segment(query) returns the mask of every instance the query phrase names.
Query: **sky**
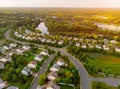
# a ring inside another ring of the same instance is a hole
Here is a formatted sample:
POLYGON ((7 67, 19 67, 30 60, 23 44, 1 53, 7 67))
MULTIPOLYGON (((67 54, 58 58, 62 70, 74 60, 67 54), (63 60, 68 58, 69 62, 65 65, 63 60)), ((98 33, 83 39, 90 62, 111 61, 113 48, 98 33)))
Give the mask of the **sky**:
POLYGON ((0 0, 0 7, 107 7, 120 8, 120 0, 0 0))

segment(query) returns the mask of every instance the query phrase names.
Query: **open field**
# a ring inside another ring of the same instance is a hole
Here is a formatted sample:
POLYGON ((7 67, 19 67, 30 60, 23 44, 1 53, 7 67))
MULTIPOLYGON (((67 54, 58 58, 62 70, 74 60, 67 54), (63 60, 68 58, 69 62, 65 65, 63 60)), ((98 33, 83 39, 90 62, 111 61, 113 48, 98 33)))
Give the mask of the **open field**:
POLYGON ((106 55, 95 53, 87 53, 88 57, 88 59, 89 63, 90 63, 94 66, 101 69, 102 71, 103 72, 112 74, 116 75, 114 74, 119 74, 120 76, 120 69, 119 71, 120 67, 120 58, 118 57, 106 55))
POLYGON ((94 81, 96 82, 92 82, 92 89, 120 89, 116 87, 109 86, 102 82, 98 82, 94 81))

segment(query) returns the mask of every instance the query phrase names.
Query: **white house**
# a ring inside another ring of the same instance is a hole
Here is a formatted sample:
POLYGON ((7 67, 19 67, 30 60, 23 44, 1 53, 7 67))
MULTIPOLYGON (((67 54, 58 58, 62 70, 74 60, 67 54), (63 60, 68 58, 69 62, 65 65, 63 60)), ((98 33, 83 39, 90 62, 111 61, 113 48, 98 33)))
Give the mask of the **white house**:
POLYGON ((92 44, 88 44, 89 48, 94 48, 94 45, 92 44))
POLYGON ((96 48, 98 49, 102 49, 101 45, 100 44, 96 44, 96 48))
POLYGON ((115 52, 120 52, 120 48, 119 47, 115 47, 115 52))
POLYGON ((35 61, 31 61, 28 65, 28 67, 33 69, 36 68, 37 64, 37 62, 35 61))
POLYGON ((16 49, 16 53, 18 54, 22 54, 23 52, 23 50, 21 49, 16 49))
POLYGON ((28 75, 26 76, 31 75, 34 73, 30 70, 30 68, 29 67, 24 67, 22 71, 20 72, 24 75, 28 75))
POLYGON ((80 43, 76 42, 76 46, 79 47, 80 45, 80 43))
POLYGON ((4 81, 0 78, 0 89, 6 88, 5 87, 6 85, 4 81))
POLYGON ((12 43, 8 46, 11 48, 13 48, 17 46, 17 44, 16 43, 12 43))
POLYGON ((73 40, 76 41, 78 40, 78 37, 74 37, 73 40))
POLYGON ((42 61, 43 57, 42 59, 42 56, 37 56, 33 59, 36 61, 42 61))
POLYGON ((110 43, 114 44, 118 42, 116 40, 112 40, 111 39, 110 43))
POLYGON ((22 47, 24 51, 25 49, 25 51, 31 48, 29 47, 31 46, 24 46, 22 47))
POLYGON ((47 40, 45 38, 41 38, 41 42, 43 43, 47 40))
POLYGON ((51 39, 46 40, 47 43, 50 43, 51 41, 51 39))
POLYGON ((40 54, 40 55, 47 56, 48 55, 48 51, 42 51, 40 54))
POLYGON ((1 62, 6 63, 7 61, 7 59, 5 58, 1 58, 0 60, 1 62))
POLYGON ((103 50, 109 51, 108 50, 110 49, 109 46, 110 45, 103 45, 103 50))
POLYGON ((82 48, 86 48, 86 44, 82 44, 81 46, 82 48))
POLYGON ((64 59, 59 58, 57 62, 56 63, 57 65, 62 66, 65 64, 63 60, 64 59))
POLYGON ((58 76, 59 75, 55 72, 50 72, 47 76, 48 79, 52 81, 53 80, 55 80, 58 76))
POLYGON ((56 64, 54 64, 50 69, 50 71, 57 72, 55 71, 59 71, 60 67, 56 64))
POLYGON ((58 45, 62 45, 63 43, 63 41, 58 41, 58 45))
POLYGON ((6 89, 20 89, 18 87, 14 86, 10 86, 6 89))
POLYGON ((108 39, 103 39, 104 43, 104 44, 108 44, 109 40, 108 42, 108 39))
POLYGON ((53 44, 57 43, 56 42, 56 40, 50 42, 53 44))
POLYGON ((5 65, 4 63, 0 62, 0 69, 4 69, 5 65))

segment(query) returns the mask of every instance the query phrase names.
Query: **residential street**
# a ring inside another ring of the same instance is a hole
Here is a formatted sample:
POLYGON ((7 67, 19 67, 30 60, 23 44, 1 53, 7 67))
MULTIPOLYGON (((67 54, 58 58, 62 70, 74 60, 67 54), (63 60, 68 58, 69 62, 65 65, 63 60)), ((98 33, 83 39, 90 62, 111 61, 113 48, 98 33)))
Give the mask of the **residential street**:
MULTIPOLYGON (((82 64, 83 63, 81 63, 73 56, 66 51, 66 48, 57 48, 49 46, 47 46, 51 49, 57 51, 59 51, 63 54, 69 57, 69 59, 74 65, 79 72, 81 79, 81 89, 90 89, 90 85, 91 81, 101 81, 107 83, 109 85, 114 86, 120 84, 120 78, 113 78, 115 77, 111 78, 113 77, 100 78, 96 78, 89 76, 88 72, 86 70, 82 64)), ((46 68, 47 68, 47 66, 54 57, 56 55, 51 55, 53 56, 49 56, 51 57, 47 59, 47 60, 42 66, 38 73, 38 74, 30 88, 31 89, 36 89, 36 88, 38 84, 38 78, 40 74, 44 73, 46 68)), ((16 43, 25 44, 34 44, 35 46, 44 47, 45 45, 38 44, 26 42, 21 41, 11 38, 9 34, 11 30, 8 30, 5 35, 6 39, 13 41, 16 43)))

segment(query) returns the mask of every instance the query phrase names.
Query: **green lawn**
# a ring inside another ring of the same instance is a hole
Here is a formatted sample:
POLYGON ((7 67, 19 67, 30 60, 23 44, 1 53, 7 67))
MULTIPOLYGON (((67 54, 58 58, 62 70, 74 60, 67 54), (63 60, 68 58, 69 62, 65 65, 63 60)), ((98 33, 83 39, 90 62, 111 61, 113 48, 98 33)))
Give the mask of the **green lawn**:
POLYGON ((97 53, 85 53, 88 55, 89 59, 88 58, 89 63, 90 63, 96 67, 98 68, 102 68, 100 69, 104 72, 109 72, 111 74, 119 74, 120 76, 120 57, 111 56, 109 55, 105 55, 97 53))
POLYGON ((97 81, 91 83, 92 87, 92 89, 119 89, 116 87, 109 86, 102 82, 95 82, 97 81))
POLYGON ((4 38, 4 34, 6 30, 6 28, 0 28, 0 40, 4 38))
POLYGON ((74 89, 72 86, 60 85, 60 89, 74 89))

